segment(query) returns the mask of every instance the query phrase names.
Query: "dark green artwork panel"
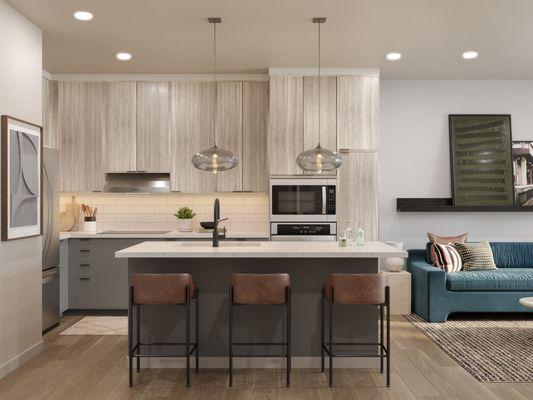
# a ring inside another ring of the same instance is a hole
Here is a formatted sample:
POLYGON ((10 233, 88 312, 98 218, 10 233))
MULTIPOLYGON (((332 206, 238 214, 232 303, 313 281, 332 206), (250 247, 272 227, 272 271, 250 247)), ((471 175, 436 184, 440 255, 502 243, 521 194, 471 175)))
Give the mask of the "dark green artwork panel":
POLYGON ((514 205, 514 190, 513 177, 511 125, 510 115, 450 115, 449 119, 452 184, 452 194, 455 205, 468 206, 495 205, 510 206, 514 205))

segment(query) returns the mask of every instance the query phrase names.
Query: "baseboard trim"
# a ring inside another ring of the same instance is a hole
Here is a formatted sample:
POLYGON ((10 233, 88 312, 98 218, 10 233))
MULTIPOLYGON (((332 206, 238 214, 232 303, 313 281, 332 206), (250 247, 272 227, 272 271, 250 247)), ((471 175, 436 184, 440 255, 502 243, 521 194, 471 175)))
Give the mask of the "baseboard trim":
MULTIPOLYGON (((245 358, 241 357, 234 357, 234 368, 238 369, 247 368, 267 369, 272 368, 274 369, 285 368, 285 359, 272 357, 249 357, 245 358)), ((334 359, 334 368, 343 368, 364 369, 379 368, 379 359, 342 357, 334 359)), ((184 358, 141 358, 141 368, 155 369, 174 368, 185 368, 186 363, 184 358)), ((228 357, 200 357, 200 365, 202 369, 224 369, 228 368, 228 357)), ((321 364, 321 357, 292 357, 292 367, 296 369, 316 368, 320 368, 321 364)), ((195 366, 194 357, 191 357, 191 367, 195 366)), ((329 361, 326 357, 326 367, 329 361)))
POLYGON ((0 366, 0 379, 1 379, 10 373, 24 364, 32 358, 41 352, 44 348, 44 344, 43 340, 41 340, 10 360, 0 366))

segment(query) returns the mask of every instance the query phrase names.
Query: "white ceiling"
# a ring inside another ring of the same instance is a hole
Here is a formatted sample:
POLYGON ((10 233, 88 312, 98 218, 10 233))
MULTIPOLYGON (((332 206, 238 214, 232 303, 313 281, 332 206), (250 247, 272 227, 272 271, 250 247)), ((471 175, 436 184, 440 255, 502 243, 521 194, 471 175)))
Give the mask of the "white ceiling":
POLYGON ((184 74, 210 73, 212 64, 212 28, 205 19, 210 16, 222 16, 223 24, 218 28, 219 70, 223 73, 263 73, 270 67, 313 67, 316 63, 316 25, 310 22, 313 16, 324 16, 328 19, 322 30, 323 67, 379 67, 384 77, 419 78, 533 78, 533 53, 531 46, 533 35, 533 0, 205 0, 5 0, 42 28, 44 32, 44 68, 51 73, 102 74, 184 74), (94 12, 94 20, 80 23, 71 16, 78 9, 94 12), (128 62, 118 62, 114 55, 120 51, 132 52, 134 58, 128 62), (465 50, 476 50, 481 55, 474 61, 462 60, 461 55, 465 50), (402 52, 403 58, 397 62, 386 61, 385 56, 390 51, 402 52))

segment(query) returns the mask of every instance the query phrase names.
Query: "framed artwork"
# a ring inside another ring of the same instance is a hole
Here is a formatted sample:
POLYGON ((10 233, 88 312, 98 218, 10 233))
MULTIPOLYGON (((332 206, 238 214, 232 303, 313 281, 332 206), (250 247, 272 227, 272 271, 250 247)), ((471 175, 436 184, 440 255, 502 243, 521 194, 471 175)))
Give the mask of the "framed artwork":
POLYGON ((42 145, 42 127, 5 115, 1 118, 1 172, 2 176, 1 185, 1 240, 4 241, 42 235, 42 145))
POLYGON ((488 115, 482 114, 480 115, 449 115, 450 155, 452 190, 452 194, 454 205, 469 206, 514 206, 514 195, 512 151, 511 115, 488 115))
POLYGON ((529 207, 533 206, 533 141, 513 141, 512 146, 512 154, 514 178, 515 204, 519 206, 525 206, 529 207))

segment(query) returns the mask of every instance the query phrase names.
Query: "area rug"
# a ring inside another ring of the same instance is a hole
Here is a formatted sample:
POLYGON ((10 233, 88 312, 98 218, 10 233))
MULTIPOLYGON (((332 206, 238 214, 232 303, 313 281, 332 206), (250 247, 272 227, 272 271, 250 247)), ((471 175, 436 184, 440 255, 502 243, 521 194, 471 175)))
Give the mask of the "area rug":
POLYGON ((127 326, 128 322, 128 318, 124 316, 89 316, 83 318, 72 326, 60 333, 60 335, 85 335, 94 336, 105 335, 103 336, 112 335, 121 335, 126 336, 128 332, 127 326))
POLYGON ((489 319, 450 320, 444 323, 427 323, 417 315, 406 316, 408 321, 435 343, 480 382, 507 383, 524 383, 533 382, 533 320, 489 319))

